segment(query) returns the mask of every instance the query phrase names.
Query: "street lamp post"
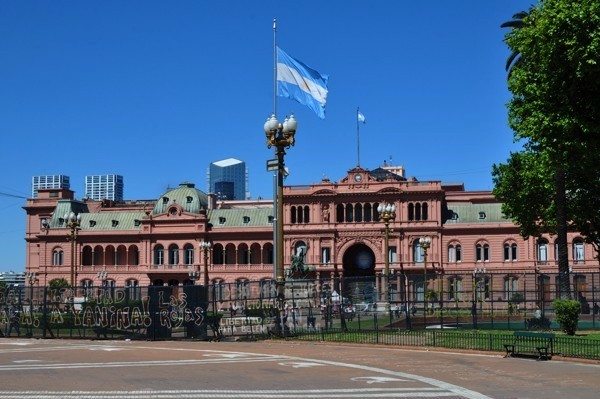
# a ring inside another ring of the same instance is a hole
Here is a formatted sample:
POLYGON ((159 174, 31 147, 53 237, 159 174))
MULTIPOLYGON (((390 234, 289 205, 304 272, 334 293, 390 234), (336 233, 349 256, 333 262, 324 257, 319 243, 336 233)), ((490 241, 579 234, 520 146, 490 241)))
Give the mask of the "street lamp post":
POLYGON ((26 278, 28 282, 30 287, 29 308, 29 312, 32 322, 30 323, 29 334, 31 337, 33 333, 33 302, 34 292, 33 288, 34 284, 38 281, 36 272, 27 272, 26 274, 26 278))
POLYGON ((384 260, 385 268, 385 274, 384 278, 386 282, 386 301, 388 307, 389 305, 390 296, 389 277, 390 279, 389 270, 389 235, 392 230, 389 227, 390 222, 395 220, 396 214, 395 212, 396 208, 394 204, 387 203, 385 204, 379 204, 377 209, 379 216, 379 220, 383 222, 385 227, 385 240, 384 244, 385 248, 384 260))
POLYGON ((424 258, 423 266, 424 264, 424 280, 423 284, 424 306, 424 313, 426 313, 427 299, 427 288, 428 284, 427 279, 427 260, 428 250, 431 245, 431 238, 427 236, 419 238, 419 242, 421 247, 423 250, 424 258))
POLYGON ((264 125, 264 131, 266 135, 266 143, 268 148, 274 147, 277 160, 277 199, 276 232, 275 236, 276 240, 276 261, 275 274, 278 290, 278 298, 280 309, 282 309, 285 295, 284 284, 284 255, 283 228, 284 224, 283 209, 283 179, 285 171, 284 157, 286 153, 284 149, 288 149, 295 144, 295 135, 297 128, 297 122, 292 114, 288 119, 287 117, 282 125, 273 113, 267 120, 264 125))
POLYGON ((473 327, 477 329, 477 308, 476 304, 478 299, 477 297, 478 291, 481 291, 480 279, 485 276, 486 272, 486 267, 482 268, 475 268, 472 273, 473 277, 473 296, 472 307, 471 311, 473 320, 473 327))
POLYGON ((209 242, 205 241, 201 241, 199 244, 199 248, 203 255, 203 285, 208 288, 209 283, 208 264, 208 260, 209 254, 212 249, 212 244, 209 242))
POLYGON ((195 281, 199 279, 199 273, 197 270, 193 270, 188 272, 189 279, 192 281, 192 285, 193 285, 195 281))
POLYGON ((70 229, 70 233, 67 236, 67 240, 71 242, 71 251, 70 274, 70 284, 73 289, 75 288, 75 282, 77 277, 76 273, 75 260, 75 245, 80 227, 81 219, 81 214, 76 214, 72 212, 69 214, 65 214, 64 218, 66 225, 66 227, 70 229))

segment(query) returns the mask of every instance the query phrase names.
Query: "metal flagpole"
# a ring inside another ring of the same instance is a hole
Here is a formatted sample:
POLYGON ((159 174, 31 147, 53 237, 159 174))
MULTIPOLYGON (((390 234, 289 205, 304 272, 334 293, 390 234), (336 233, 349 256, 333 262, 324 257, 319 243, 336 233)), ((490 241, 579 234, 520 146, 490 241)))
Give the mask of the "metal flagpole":
POLYGON ((273 58, 274 62, 273 73, 273 115, 276 115, 276 111, 277 105, 276 101, 277 91, 277 45, 276 40, 277 24, 276 17, 273 20, 273 58))
MULTIPOLYGON (((278 190, 277 192, 280 170, 279 166, 274 176, 274 209, 273 238, 273 254, 274 276, 274 280, 277 281, 278 274, 277 273, 277 260, 279 256, 277 251, 278 245, 278 239, 277 234, 278 228, 278 224, 284 222, 278 219, 278 190)), ((273 60, 274 64, 273 69, 273 115, 276 115, 277 101, 277 44, 276 40, 277 24, 276 17, 273 20, 273 60)))
POLYGON ((360 167, 360 146, 359 127, 359 116, 360 110, 359 112, 359 107, 357 107, 356 119, 357 129, 357 166, 360 167))

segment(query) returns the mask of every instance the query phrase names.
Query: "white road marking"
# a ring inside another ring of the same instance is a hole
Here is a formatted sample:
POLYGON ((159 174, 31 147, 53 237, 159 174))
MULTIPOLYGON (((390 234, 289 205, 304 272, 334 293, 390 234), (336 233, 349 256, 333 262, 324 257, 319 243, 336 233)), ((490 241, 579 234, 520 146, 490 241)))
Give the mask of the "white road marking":
POLYGON ((353 381, 363 381, 367 383, 368 384, 380 383, 397 382, 405 382, 409 380, 387 377, 371 376, 369 377, 355 377, 350 379, 353 381))
POLYGON ((119 398, 134 399, 165 399, 174 397, 188 399, 199 398, 230 398, 243 399, 266 398, 388 398, 416 397, 423 398, 438 398, 448 396, 455 396, 455 394, 432 388, 412 389, 346 389, 272 390, 170 390, 118 391, 32 391, 18 392, 0 391, 0 399, 9 399, 59 398, 82 399, 115 399, 119 398))
MULTIPOLYGON (((278 361, 284 367, 294 364, 314 364, 348 368, 386 375, 391 377, 380 377, 382 382, 387 378, 403 381, 410 380, 428 385, 428 387, 412 388, 384 388, 304 390, 250 391, 217 390, 213 391, 198 390, 188 391, 155 391, 151 390, 139 391, 29 391, 22 392, 0 391, 0 399, 24 399, 44 397, 51 398, 67 397, 75 399, 106 399, 125 398, 156 399, 176 397, 181 398, 237 398, 241 399, 262 398, 341 398, 434 397, 456 396, 467 399, 492 399, 487 396, 465 388, 427 377, 362 365, 308 358, 230 351, 223 351, 199 349, 139 346, 128 342, 126 348, 137 350, 145 349, 175 351, 198 352, 213 359, 191 360, 127 362, 83 363, 39 365, 22 365, 0 366, 0 372, 28 370, 133 367, 147 366, 158 367, 194 364, 264 362, 278 361)), ((91 349, 89 345, 54 348, 43 348, 47 350, 80 349, 91 349)), ((366 384, 372 384, 373 380, 368 377, 363 377, 366 384)))
POLYGON ((312 362, 282 362, 284 363, 279 363, 279 365, 286 366, 290 366, 294 368, 306 368, 319 366, 323 366, 323 364, 312 362))

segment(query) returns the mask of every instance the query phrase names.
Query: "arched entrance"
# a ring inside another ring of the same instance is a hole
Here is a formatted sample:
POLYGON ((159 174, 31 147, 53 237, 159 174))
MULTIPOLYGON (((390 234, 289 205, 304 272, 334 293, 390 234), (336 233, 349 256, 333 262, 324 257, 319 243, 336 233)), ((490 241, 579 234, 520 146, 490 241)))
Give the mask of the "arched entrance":
POLYGON ((375 256, 372 250, 364 244, 357 244, 350 247, 345 253, 343 257, 343 265, 344 277, 352 277, 375 276, 375 256))
POLYGON ((344 277, 343 296, 351 299, 354 304, 369 304, 377 301, 377 293, 375 281, 375 256, 372 250, 365 244, 360 243, 354 245, 347 249, 343 256, 343 275, 344 277))

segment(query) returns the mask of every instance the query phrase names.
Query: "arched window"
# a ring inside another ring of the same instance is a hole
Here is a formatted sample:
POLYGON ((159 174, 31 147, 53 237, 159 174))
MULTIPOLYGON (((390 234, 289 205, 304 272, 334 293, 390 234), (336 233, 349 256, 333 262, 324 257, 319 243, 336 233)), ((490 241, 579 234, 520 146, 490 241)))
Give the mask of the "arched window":
POLYGON ((347 204, 346 207, 346 222, 352 222, 354 221, 353 208, 352 204, 347 204))
POLYGON ((427 203, 423 203, 422 206, 422 220, 424 221, 428 220, 428 205, 427 203))
POLYGON ((262 298, 265 299, 275 298, 277 295, 275 281, 270 279, 260 280, 260 285, 261 289, 260 293, 262 298))
POLYGON ((449 263, 453 263, 456 262, 456 255, 455 246, 453 245, 449 245, 448 248, 448 261, 449 263))
POLYGON ((419 203, 418 202, 415 206, 415 219, 416 221, 420 221, 422 217, 421 210, 421 204, 419 203))
POLYGON ((463 282, 461 278, 459 277, 450 277, 448 280, 448 300, 455 301, 461 301, 462 299, 462 288, 463 282))
POLYGON ((129 265, 139 265, 139 251, 137 246, 133 245, 134 246, 129 247, 128 253, 129 259, 129 265))
POLYGON ((194 246, 191 244, 186 244, 184 247, 184 263, 187 265, 193 265, 194 261, 194 246))
POLYGON ((424 250, 421 245, 419 239, 416 239, 413 243, 413 259, 415 263, 422 263, 424 260, 424 250))
POLYGON ((168 261, 169 265, 175 265, 179 264, 179 249, 177 245, 176 244, 172 244, 169 248, 169 257, 168 261))
POLYGON ((373 217, 373 221, 376 222, 380 221, 379 213, 377 209, 378 209, 379 205, 380 204, 376 202, 372 207, 373 217))
POLYGON ((303 208, 300 206, 296 208, 297 214, 297 221, 298 223, 302 223, 304 222, 303 217, 303 208))
POLYGON ((511 300, 518 291, 518 278, 517 278, 513 276, 506 276, 504 280, 504 288, 505 300, 511 300))
POLYGON ((457 244, 455 248, 456 248, 456 262, 458 263, 462 261, 462 249, 461 245, 457 244))
POLYGON ((249 295, 249 288, 250 284, 248 280, 244 279, 239 279, 241 280, 236 281, 236 298, 239 300, 244 299, 248 299, 249 295))
POLYGON ((355 205, 355 218, 356 222, 362 222, 363 220, 363 208, 362 204, 359 203, 355 205))
POLYGON ((64 255, 63 251, 59 249, 55 249, 52 253, 52 265, 55 266, 62 266, 64 261, 64 255))
POLYGON ((157 265, 163 265, 164 263, 164 247, 159 244, 155 246, 154 253, 154 264, 157 265))
POLYGON ((476 261, 479 262, 489 262, 490 255, 489 246, 487 243, 485 244, 477 244, 476 247, 476 261))
POLYGON ((344 222, 344 208, 343 204, 338 204, 336 208, 336 220, 339 224, 340 223, 344 222))
POLYGON ((367 222, 371 222, 372 220, 372 208, 370 203, 366 203, 364 206, 364 221, 367 222))
POLYGON ((212 251, 213 255, 213 264, 224 264, 224 249, 222 245, 223 244, 215 244, 212 251))
POLYGON ((518 247, 516 243, 505 243, 504 246, 504 260, 505 262, 514 261, 518 260, 518 247))
POLYGON ((573 241, 573 260, 576 261, 582 261, 585 259, 584 248, 584 243, 582 239, 578 238, 573 241))
POLYGON ((538 261, 543 262, 547 262, 548 260, 548 241, 544 239, 539 239, 537 245, 537 257, 538 261))
POLYGON ((304 223, 310 223, 310 210, 309 206, 305 206, 304 209, 304 223))
POLYGON ((125 282, 126 288, 126 293, 129 300, 136 300, 140 298, 139 289, 138 291, 139 284, 138 280, 134 279, 129 279, 125 282))
POLYGON ((414 205, 413 203, 409 203, 408 206, 408 219, 409 221, 413 221, 414 219, 414 205))
POLYGON ((292 205, 290 214, 291 218, 291 223, 294 224, 295 224, 297 219, 296 218, 296 207, 292 205))

